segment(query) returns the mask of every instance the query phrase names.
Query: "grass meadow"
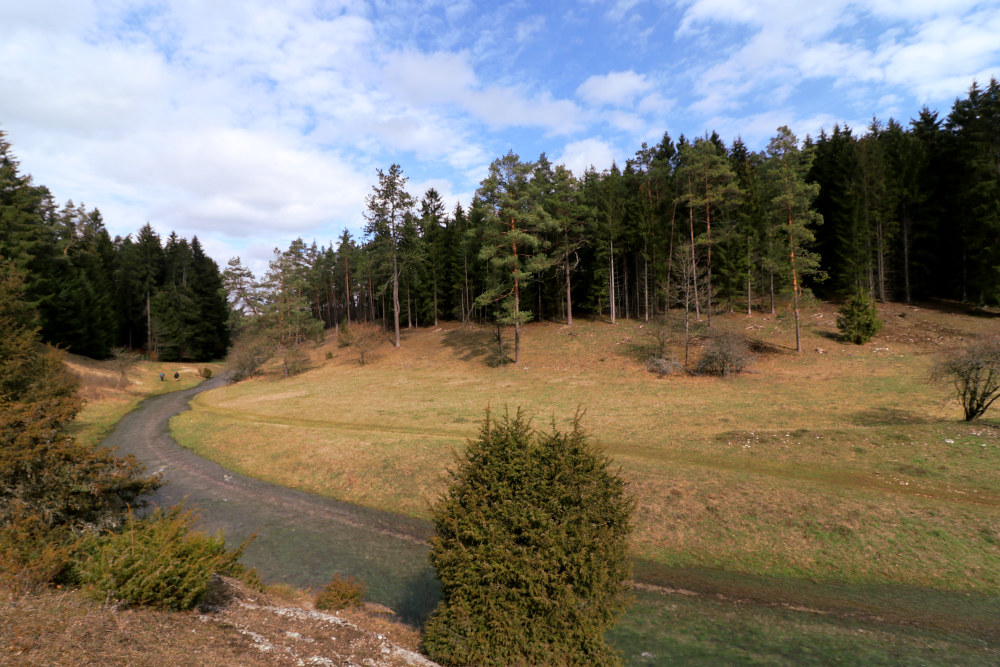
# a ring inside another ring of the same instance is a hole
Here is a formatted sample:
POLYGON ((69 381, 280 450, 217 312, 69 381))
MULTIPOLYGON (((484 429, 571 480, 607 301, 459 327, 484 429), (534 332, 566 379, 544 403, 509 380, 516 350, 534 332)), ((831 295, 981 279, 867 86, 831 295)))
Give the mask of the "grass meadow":
MULTIPOLYGON (((577 320, 571 328, 558 323, 532 323, 522 333, 522 365, 491 367, 492 345, 489 329, 452 323, 407 332, 398 351, 386 341, 364 366, 350 348, 337 348, 335 335, 313 352, 313 369, 289 380, 273 374, 201 394, 170 426, 180 443, 243 474, 372 507, 423 518, 443 487, 444 473, 468 438, 474 437, 485 410, 527 409, 539 428, 565 428, 579 410, 594 441, 620 468, 637 502, 632 548, 641 582, 767 604, 813 607, 837 614, 896 620, 942 631, 958 629, 1000 642, 1000 422, 996 416, 966 424, 947 387, 929 382, 929 370, 940 354, 970 338, 1000 331, 1000 319, 988 313, 953 312, 944 306, 881 305, 886 327, 864 347, 838 342, 832 305, 817 302, 803 310, 804 353, 794 353, 794 332, 789 316, 716 315, 713 326, 734 328, 760 341, 758 357, 745 374, 728 378, 677 375, 659 378, 643 369, 654 343, 651 325, 633 321, 577 320)), ((698 338, 691 353, 696 357, 705 339, 698 338)))

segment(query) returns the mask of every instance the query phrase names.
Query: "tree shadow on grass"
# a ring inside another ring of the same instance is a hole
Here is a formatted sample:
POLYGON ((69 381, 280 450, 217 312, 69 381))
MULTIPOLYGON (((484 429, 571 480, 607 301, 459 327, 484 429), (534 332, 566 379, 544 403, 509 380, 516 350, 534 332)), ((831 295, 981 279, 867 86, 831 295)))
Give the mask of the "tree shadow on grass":
POLYGON ((488 330, 472 327, 461 327, 447 331, 442 338, 444 345, 454 350, 462 361, 470 361, 481 360, 486 363, 496 356, 495 340, 488 330))
POLYGON ((855 413, 852 417, 852 424, 860 426, 882 426, 926 424, 930 421, 925 417, 905 409, 893 407, 879 407, 865 410, 855 413))

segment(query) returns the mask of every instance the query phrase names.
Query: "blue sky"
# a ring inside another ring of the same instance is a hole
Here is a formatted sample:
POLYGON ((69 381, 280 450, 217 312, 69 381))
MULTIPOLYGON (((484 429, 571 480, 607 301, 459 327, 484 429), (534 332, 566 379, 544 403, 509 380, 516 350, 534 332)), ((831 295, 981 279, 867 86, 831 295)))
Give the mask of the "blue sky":
POLYGON ((326 245, 348 227, 359 238, 365 201, 379 169, 399 162, 416 197, 433 185, 449 203, 467 203, 492 160, 512 149, 526 160, 543 153, 580 173, 590 164, 602 170, 631 156, 645 142, 715 130, 728 142, 740 135, 753 149, 762 148, 779 125, 789 125, 801 138, 840 123, 862 130, 873 116, 909 121, 924 104, 945 114, 973 81, 1000 75, 1000 2, 965 0, 757 0, 591 0, 542 2, 490 2, 175 0, 0 0, 0 121, 25 171, 50 188, 60 203, 68 199, 101 209, 111 234, 129 234, 148 221, 162 234, 196 235, 220 265, 237 253, 258 272, 275 249, 298 236, 326 245))

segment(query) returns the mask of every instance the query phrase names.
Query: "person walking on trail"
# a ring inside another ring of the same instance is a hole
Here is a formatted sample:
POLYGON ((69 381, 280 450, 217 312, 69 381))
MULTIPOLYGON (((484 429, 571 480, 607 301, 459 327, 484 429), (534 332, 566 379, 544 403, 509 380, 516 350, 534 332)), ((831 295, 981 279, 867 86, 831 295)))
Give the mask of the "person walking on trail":
POLYGON ((160 370, 159 375, 161 382, 165 381, 165 374, 162 370, 161 372, 160 370))
POLYGON ((174 375, 174 379, 177 380, 179 380, 179 372, 175 371, 174 375))

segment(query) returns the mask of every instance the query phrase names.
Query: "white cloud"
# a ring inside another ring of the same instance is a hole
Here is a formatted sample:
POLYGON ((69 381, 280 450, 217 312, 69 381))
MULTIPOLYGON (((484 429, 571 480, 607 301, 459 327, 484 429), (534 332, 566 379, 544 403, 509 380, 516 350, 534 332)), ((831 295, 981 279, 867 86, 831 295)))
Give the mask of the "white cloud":
POLYGON ((602 171, 611 167, 612 163, 616 161, 617 151, 608 143, 598 138, 591 138, 566 144, 562 156, 554 160, 554 164, 563 164, 573 172, 579 178, 592 166, 598 171, 602 171))
POLYGON ((511 86, 495 86, 471 93, 464 102, 464 106, 493 129, 516 126, 541 127, 554 134, 562 134, 576 131, 582 128, 581 113, 575 104, 568 100, 553 99, 549 93, 543 93, 534 97, 525 96, 519 89, 511 86))
POLYGON ((645 75, 630 70, 622 72, 611 72, 605 75, 593 75, 587 78, 577 89, 577 95, 587 102, 594 105, 629 106, 637 96, 647 92, 652 88, 652 84, 645 75))
POLYGON ((391 53, 388 57, 383 71, 389 87, 410 103, 437 105, 453 103, 467 97, 470 91, 478 87, 477 76, 468 61, 468 54, 462 52, 456 53, 440 52, 425 54, 413 51, 391 53))
POLYGON ((515 37, 518 43, 525 43, 543 31, 546 23, 546 18, 542 15, 536 15, 518 23, 515 28, 515 37))
POLYGON ((970 0, 949 3, 902 3, 877 0, 856 1, 842 0, 803 4, 786 0, 765 0, 754 3, 731 0, 694 0, 680 3, 684 13, 676 34, 679 39, 693 39, 708 51, 711 37, 736 45, 723 59, 709 59, 707 65, 690 73, 699 97, 689 105, 693 111, 710 116, 727 112, 731 114, 765 106, 782 106, 806 87, 827 80, 847 93, 843 100, 854 105, 876 105, 886 86, 908 91, 922 102, 947 100, 966 87, 973 76, 988 76, 990 66, 995 67, 1000 53, 1000 7, 981 8, 970 0))

